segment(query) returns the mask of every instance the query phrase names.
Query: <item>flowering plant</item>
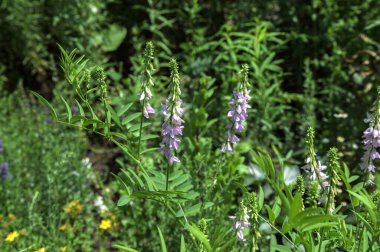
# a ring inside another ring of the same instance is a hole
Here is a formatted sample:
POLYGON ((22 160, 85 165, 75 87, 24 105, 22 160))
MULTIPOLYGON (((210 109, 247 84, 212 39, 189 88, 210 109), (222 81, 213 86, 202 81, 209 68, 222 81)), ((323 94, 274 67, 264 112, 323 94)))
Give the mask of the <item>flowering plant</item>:
MULTIPOLYGON (((164 154, 165 161, 154 151, 159 148, 145 148, 158 136, 144 133, 151 124, 144 121, 155 111, 150 107, 152 76, 152 45, 148 43, 146 48, 140 97, 141 111, 127 114, 133 103, 116 107, 109 98, 107 81, 102 68, 86 68, 86 61, 62 50, 63 68, 69 81, 74 87, 82 104, 75 99, 80 114, 74 116, 69 109, 62 117, 47 100, 35 93, 36 97, 47 106, 56 121, 77 126, 108 139, 125 154, 125 160, 117 160, 122 170, 116 177, 122 192, 117 206, 133 209, 137 206, 143 208, 148 201, 154 201, 154 210, 161 219, 169 218, 176 223, 175 230, 181 233, 179 245, 182 251, 187 247, 195 251, 269 251, 274 248, 280 251, 333 251, 338 248, 345 250, 379 248, 379 231, 378 192, 365 188, 363 183, 352 184, 360 177, 351 174, 350 169, 340 161, 341 151, 334 147, 328 152, 328 165, 322 165, 323 156, 317 157, 315 147, 317 137, 313 128, 308 128, 305 147, 306 161, 301 167, 301 174, 295 171, 292 179, 287 179, 290 168, 284 164, 287 160, 273 146, 273 151, 279 157, 273 161, 267 151, 245 144, 241 149, 234 146, 241 139, 237 136, 243 132, 248 114, 250 97, 247 66, 243 65, 240 75, 240 82, 233 94, 228 113, 227 137, 221 152, 231 152, 235 151, 236 155, 223 155, 216 153, 199 159, 200 154, 179 154, 180 144, 185 151, 207 148, 207 144, 192 145, 197 140, 186 135, 184 124, 187 114, 183 108, 182 92, 180 88, 181 80, 176 59, 170 60, 170 76, 169 95, 162 106, 163 122, 161 132, 161 146, 158 150, 164 154), (249 170, 245 163, 259 170, 262 176, 258 183, 250 183, 242 179, 242 174, 248 174, 249 170), (205 176, 206 185, 196 187, 192 177, 196 177, 197 164, 207 170, 211 177, 205 176), (100 111, 95 110, 87 96, 92 92, 98 92, 103 104, 100 111), (350 208, 336 202, 341 192, 346 193, 350 208), (99 83, 94 91, 81 84, 85 80, 90 83, 99 83), (242 196, 237 205, 234 193, 242 196), (350 213, 356 222, 351 222, 347 217, 350 213), (74 71, 76 77, 71 79, 74 71), (228 219, 232 212, 234 216, 228 219)), ((376 149, 378 145, 380 103, 378 99, 369 120, 370 126, 364 133, 365 154, 361 165, 369 175, 366 184, 373 185, 374 160, 380 157, 376 149)), ((161 227, 156 227, 162 250, 167 252, 167 246, 161 227)), ((112 230, 114 225, 110 219, 103 219, 98 226, 103 230, 112 230)), ((117 243, 116 247, 122 250, 134 251, 130 246, 117 243)), ((62 97, 63 104, 70 104, 62 97)), ((154 131, 155 127, 150 127, 148 131, 154 131)))

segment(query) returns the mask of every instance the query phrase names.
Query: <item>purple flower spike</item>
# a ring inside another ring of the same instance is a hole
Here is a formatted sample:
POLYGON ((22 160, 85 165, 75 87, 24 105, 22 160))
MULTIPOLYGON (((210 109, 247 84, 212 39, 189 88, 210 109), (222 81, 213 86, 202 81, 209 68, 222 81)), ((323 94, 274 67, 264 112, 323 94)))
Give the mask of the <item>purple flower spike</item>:
POLYGON ((376 168, 373 161, 377 159, 380 159, 380 155, 377 149, 380 145, 380 116, 379 112, 380 108, 380 86, 377 90, 378 93, 376 102, 372 110, 374 114, 368 114, 364 122, 369 124, 369 126, 363 133, 363 142, 365 151, 363 156, 361 159, 360 168, 367 173, 367 179, 366 184, 372 186, 370 185, 374 185, 374 175, 376 168))
POLYGON ((244 236, 244 231, 250 227, 249 217, 248 214, 247 209, 245 206, 242 210, 242 212, 238 217, 234 216, 229 217, 235 220, 235 221, 233 224, 232 228, 236 230, 238 239, 241 241, 246 241, 246 239, 244 236))
POLYGON ((245 64, 241 72, 242 77, 241 82, 237 90, 233 92, 233 98, 229 103, 230 107, 228 111, 227 116, 230 122, 226 127, 228 129, 227 134, 227 141, 222 146, 221 150, 223 153, 228 152, 233 153, 233 145, 241 140, 236 136, 236 133, 241 133, 244 129, 244 123, 246 120, 248 115, 246 110, 252 107, 248 103, 251 97, 249 96, 250 91, 246 89, 249 84, 248 79, 248 68, 245 64))
POLYGON ((8 162, 4 162, 0 167, 0 175, 3 180, 6 180, 8 176, 9 170, 8 162))
POLYGON ((326 173, 327 166, 323 165, 322 165, 320 161, 317 161, 317 165, 315 166, 314 167, 310 158, 307 158, 306 163, 306 164, 301 168, 305 170, 308 176, 308 180, 311 181, 319 181, 323 188, 326 188, 330 186, 328 179, 329 178, 326 173))
POLYGON ((149 103, 146 103, 144 106, 144 107, 143 111, 144 115, 145 118, 149 118, 149 114, 151 114, 155 113, 155 111, 149 103))
MULTIPOLYGON (((370 116, 370 118, 366 120, 371 124, 373 125, 373 126, 368 127, 363 133, 363 142, 365 151, 363 156, 361 159, 360 168, 368 173, 370 173, 370 175, 375 172, 376 167, 374 166, 373 161, 380 158, 380 154, 376 150, 380 145, 380 133, 379 129, 380 127, 379 123, 376 125, 374 125, 374 121, 370 116)), ((370 178, 367 182, 367 184, 372 184, 370 178)))
POLYGON ((181 125, 185 122, 182 118, 183 114, 182 101, 180 98, 180 91, 179 87, 180 81, 179 77, 178 68, 176 61, 174 59, 170 61, 172 73, 171 76, 171 81, 172 89, 170 93, 169 97, 163 105, 162 103, 162 113, 164 116, 164 121, 161 132, 162 138, 162 146, 159 151, 163 152, 168 161, 169 165, 172 166, 176 162, 180 162, 179 158, 172 154, 179 148, 180 140, 179 135, 181 137, 184 126, 181 125))
POLYGON ((140 101, 143 105, 143 114, 145 118, 149 118, 149 114, 152 114, 156 112, 150 104, 149 101, 152 97, 152 93, 150 89, 150 86, 154 86, 154 84, 152 78, 152 73, 154 69, 152 61, 154 58, 154 50, 153 45, 151 42, 147 42, 144 54, 144 70, 142 76, 142 87, 141 91, 139 95, 140 97, 140 101))

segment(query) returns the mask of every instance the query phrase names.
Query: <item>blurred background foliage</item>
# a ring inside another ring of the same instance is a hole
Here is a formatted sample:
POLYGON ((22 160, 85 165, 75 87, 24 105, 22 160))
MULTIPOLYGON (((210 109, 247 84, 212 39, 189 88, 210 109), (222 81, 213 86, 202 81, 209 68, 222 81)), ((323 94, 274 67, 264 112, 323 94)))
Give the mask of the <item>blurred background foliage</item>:
MULTIPOLYGON (((121 155, 110 144, 96 137, 87 138, 63 126, 51 127, 42 116, 44 110, 33 103, 27 90, 35 90, 54 101, 57 93, 73 95, 74 91, 69 87, 60 68, 58 44, 69 51, 75 48, 93 63, 104 66, 110 83, 110 96, 113 104, 119 106, 136 100, 140 88, 139 77, 142 67, 142 52, 146 41, 152 41, 156 47, 155 71, 154 107, 159 108, 162 99, 168 92, 168 60, 173 56, 178 59, 182 79, 183 99, 187 105, 184 147, 186 155, 183 162, 196 183, 214 183, 221 180, 219 167, 208 153, 220 147, 225 137, 226 113, 229 99, 238 81, 238 71, 243 63, 249 64, 252 102, 245 142, 254 148, 278 149, 286 158, 288 163, 297 165, 303 161, 305 132, 309 125, 315 127, 319 138, 316 142, 318 153, 324 154, 330 146, 336 146, 343 152, 346 161, 355 165, 362 152, 360 145, 361 135, 365 127, 363 120, 375 97, 379 76, 380 22, 379 18, 380 2, 376 0, 320 0, 302 1, 260 0, 212 1, 136 0, 125 1, 119 0, 0 0, 0 83, 2 87, 0 114, 0 136, 9 152, 10 167, 20 167, 14 176, 32 172, 41 174, 36 182, 30 176, 24 191, 29 193, 16 198, 20 201, 46 199, 44 192, 48 191, 59 203, 51 207, 62 208, 66 198, 88 200, 84 195, 90 196, 82 175, 86 173, 80 160, 86 154, 100 171, 119 171, 113 160, 121 155), (41 159, 25 145, 50 153, 46 160, 41 159), (67 176, 73 169, 81 175, 72 179, 67 176), (33 193, 27 191, 31 184, 34 188, 33 193), (56 182, 64 177, 68 181, 56 182)), ((155 220, 150 220, 147 226, 136 231, 130 230, 124 234, 130 240, 141 237, 130 245, 146 247, 146 232, 154 227, 155 220)), ((103 182, 113 188, 112 177, 99 172, 100 181, 90 182, 96 193, 103 182)), ((49 214, 49 201, 41 201, 39 216, 44 220, 52 221, 49 214)), ((154 212, 154 202, 145 211, 129 210, 136 220, 154 212)), ((233 156, 234 169, 239 170, 243 160, 233 156)), ((0 196, 12 206, 11 191, 0 196)), ((234 201, 233 195, 226 192, 220 201, 234 201)), ((205 190, 204 200, 213 198, 213 191, 205 190)), ((123 224, 138 225, 136 221, 130 219, 123 224)), ((20 216, 31 210, 19 208, 20 216)), ((237 153, 245 153, 243 143, 237 153)), ((219 209, 219 214, 231 209, 219 209)), ((159 126, 159 120, 155 120, 154 125, 159 126)), ((9 208, 8 212, 17 210, 9 208)), ((138 107, 130 109, 138 111, 138 107)))
MULTIPOLYGON (((236 74, 241 64, 246 63, 250 66, 254 109, 250 119, 248 138, 256 145, 268 146, 275 145, 284 151, 293 150, 296 155, 302 148, 302 139, 307 125, 314 125, 324 141, 319 141, 322 149, 331 144, 337 145, 354 157, 354 149, 364 126, 362 121, 374 95, 373 89, 376 84, 378 69, 378 39, 379 22, 377 18, 380 3, 374 0, 356 1, 331 1, 314 0, 306 3, 298 1, 200 1, 138 1, 100 0, 78 1, 20 0, 14 1, 2 0, 0 7, 0 62, 7 89, 12 91, 20 81, 26 89, 38 90, 49 96, 63 79, 58 62, 58 44, 69 50, 75 48, 96 64, 107 65, 107 73, 112 81, 114 90, 130 91, 138 89, 137 77, 142 65, 141 51, 146 41, 153 40, 157 52, 156 71, 158 92, 165 93, 168 59, 174 55, 179 59, 185 90, 185 100, 191 103, 191 97, 197 96, 206 75, 212 78, 212 85, 207 88, 214 91, 214 95, 207 98, 207 107, 191 115, 196 127, 204 127, 205 120, 218 119, 225 110, 225 102, 236 83, 236 74)), ((214 144, 219 145, 223 123, 219 123, 220 131, 213 131, 214 144)))

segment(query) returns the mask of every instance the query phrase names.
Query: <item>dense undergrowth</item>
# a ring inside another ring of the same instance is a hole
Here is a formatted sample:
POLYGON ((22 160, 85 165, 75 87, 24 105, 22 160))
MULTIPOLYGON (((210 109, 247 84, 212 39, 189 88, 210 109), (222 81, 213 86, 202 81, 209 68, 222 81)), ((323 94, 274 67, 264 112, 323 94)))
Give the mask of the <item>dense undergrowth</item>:
POLYGON ((0 250, 11 251, 303 251, 378 251, 380 244, 378 174, 376 170, 380 109, 378 81, 379 38, 378 1, 275 1, 127 1, 4 1, 0 3, 0 143, 0 201, 0 250))

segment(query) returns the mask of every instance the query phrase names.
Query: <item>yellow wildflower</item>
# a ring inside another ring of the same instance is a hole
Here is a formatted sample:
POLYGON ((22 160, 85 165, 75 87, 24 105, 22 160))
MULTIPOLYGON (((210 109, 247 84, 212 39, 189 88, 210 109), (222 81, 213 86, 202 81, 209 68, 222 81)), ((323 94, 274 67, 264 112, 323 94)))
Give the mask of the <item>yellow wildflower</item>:
POLYGON ((106 220, 101 220, 101 222, 99 226, 100 229, 107 230, 111 228, 112 226, 112 221, 109 219, 104 219, 106 220))
POLYGON ((8 217, 11 221, 15 221, 17 218, 14 214, 10 213, 8 216, 8 217))
POLYGON ((66 231, 70 226, 70 225, 66 223, 60 226, 59 227, 58 229, 61 231, 66 231))
POLYGON ((14 231, 10 233, 9 233, 6 238, 5 241, 11 242, 16 241, 14 240, 20 236, 19 232, 15 231, 14 231))
POLYGON ((67 246, 62 246, 64 247, 60 247, 60 252, 66 252, 67 250, 67 246))
POLYGON ((46 252, 46 250, 43 246, 43 248, 41 248, 37 250, 33 251, 36 252, 46 252))
POLYGON ((84 209, 84 207, 78 200, 74 200, 70 202, 63 207, 64 211, 69 214, 76 215, 82 213, 84 209))

